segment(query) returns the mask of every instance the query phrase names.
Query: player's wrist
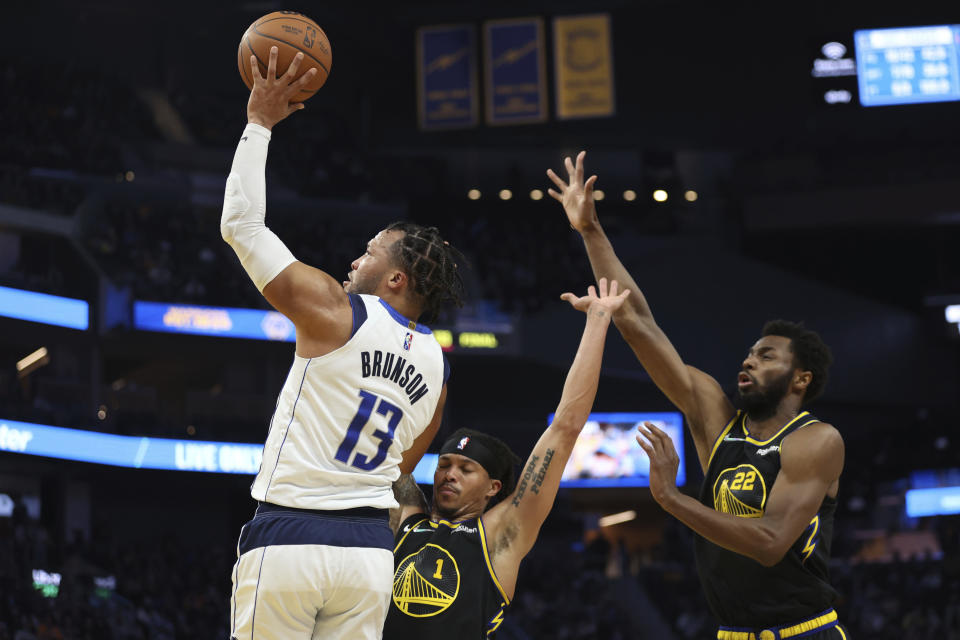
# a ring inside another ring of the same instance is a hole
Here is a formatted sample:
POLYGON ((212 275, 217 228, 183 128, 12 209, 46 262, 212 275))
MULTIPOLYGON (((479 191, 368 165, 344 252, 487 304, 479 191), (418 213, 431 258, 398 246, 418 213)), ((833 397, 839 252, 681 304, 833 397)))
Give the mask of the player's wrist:
POLYGON ((260 115, 252 113, 248 113, 248 125, 255 125, 263 128, 267 130, 268 132, 272 130, 272 127, 275 123, 260 115))

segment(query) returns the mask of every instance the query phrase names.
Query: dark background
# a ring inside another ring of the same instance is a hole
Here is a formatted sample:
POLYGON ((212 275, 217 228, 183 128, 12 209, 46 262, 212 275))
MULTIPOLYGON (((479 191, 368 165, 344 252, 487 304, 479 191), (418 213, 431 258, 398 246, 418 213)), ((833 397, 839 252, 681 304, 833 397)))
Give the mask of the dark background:
MULTIPOLYGON (((810 410, 844 434, 847 453, 834 555, 841 614, 858 637, 939 637, 960 627, 956 517, 913 521, 902 516, 904 482, 914 469, 953 469, 958 459, 960 333, 942 317, 945 304, 960 302, 959 103, 864 108, 823 103, 812 61, 827 40, 851 42, 853 29, 960 23, 960 12, 947 2, 26 3, 4 8, 0 41, 0 284, 93 301, 95 328, 83 333, 0 319, 0 417, 125 434, 259 442, 290 362, 292 345, 136 333, 108 304, 135 299, 266 306, 218 236, 220 198, 236 140, 245 123, 246 90, 235 67, 239 35, 260 15, 282 8, 302 11, 321 24, 333 45, 332 75, 306 108, 275 128, 268 162, 269 223, 302 260, 342 277, 367 240, 388 220, 404 217, 436 225, 469 256, 471 302, 461 315, 445 315, 440 324, 489 318, 489 308, 514 322, 517 349, 509 354, 450 353, 453 374, 442 437, 461 426, 480 428, 501 436, 524 456, 545 427, 574 352, 582 318, 557 301, 562 291, 580 291, 591 281, 580 242, 550 198, 535 203, 526 193, 549 187, 545 169, 587 148, 587 168, 608 196, 597 209, 620 255, 684 359, 715 376, 730 391, 744 354, 768 318, 802 319, 833 347, 835 362, 826 394, 810 410), (541 15, 545 19, 550 118, 545 123, 425 133, 417 128, 415 34, 419 26, 541 15), (557 122, 553 108, 552 17, 610 12, 615 70, 616 116, 557 122), (870 544, 928 531, 938 542, 940 554, 877 569, 856 562, 870 544), (42 344, 51 350, 51 365, 18 380, 13 363, 42 344), (182 127, 164 127, 157 109, 171 108, 182 127), (670 199, 661 205, 649 197, 654 188, 668 188, 670 199), (502 187, 516 197, 506 203, 493 196, 502 187), (476 203, 465 198, 470 187, 485 195, 476 203), (690 204, 680 196, 694 188, 700 197, 690 204)), ((79 556, 119 575, 152 576, 134 587, 120 582, 133 607, 168 622, 139 623, 141 635, 170 627, 170 637, 207 637, 222 626, 233 542, 252 505, 244 478, 124 470, 0 455, 0 491, 40 498, 39 523, 21 524, 10 551, 24 559, 24 526, 49 538, 44 553, 52 570, 79 556), (207 566, 180 592, 205 595, 193 609, 162 588, 182 566, 207 566), (183 560, 214 551, 220 565, 183 560)), ((645 491, 565 492, 544 532, 541 552, 569 555, 566 573, 533 555, 522 575, 514 621, 503 629, 511 637, 710 637, 710 622, 693 576, 688 533, 662 514, 645 491), (598 530, 594 517, 626 508, 638 508, 635 523, 598 530), (629 617, 649 601, 669 629, 629 617), (584 592, 622 594, 592 601, 584 592)), ((671 410, 614 332, 608 341, 597 411, 671 410)), ((70 637, 105 637, 89 608, 7 599, 5 630, 37 633, 44 619, 70 637)), ((700 479, 688 440, 689 492, 700 479)))

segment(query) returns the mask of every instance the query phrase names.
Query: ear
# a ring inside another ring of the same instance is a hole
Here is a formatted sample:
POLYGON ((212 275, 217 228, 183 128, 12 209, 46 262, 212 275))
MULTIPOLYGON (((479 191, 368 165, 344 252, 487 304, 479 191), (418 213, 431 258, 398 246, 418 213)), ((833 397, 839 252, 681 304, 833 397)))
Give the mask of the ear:
POLYGON ((497 479, 491 479, 491 487, 489 491, 485 494, 488 499, 491 499, 499 493, 502 487, 502 482, 497 479))
POLYGON ((806 371, 796 370, 794 375, 793 382, 794 387, 804 391, 807 389, 812 380, 812 372, 806 371))
POLYGON ((391 291, 396 293, 402 291, 409 284, 410 280, 406 273, 400 270, 395 270, 388 273, 387 286, 391 291))

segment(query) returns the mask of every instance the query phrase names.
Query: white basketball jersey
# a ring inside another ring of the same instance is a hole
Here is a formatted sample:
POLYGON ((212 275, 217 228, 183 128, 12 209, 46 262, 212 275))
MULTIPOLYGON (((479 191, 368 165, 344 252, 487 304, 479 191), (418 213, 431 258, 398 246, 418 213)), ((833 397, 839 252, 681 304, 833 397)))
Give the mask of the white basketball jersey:
POLYGON ((297 356, 281 392, 264 449, 261 468, 250 490, 254 499, 293 508, 334 510, 358 507, 396 508, 391 485, 398 477, 402 454, 428 426, 435 412, 446 376, 442 350, 429 328, 411 322, 378 297, 370 295, 351 295, 354 315, 354 333, 344 346, 326 355, 308 359, 297 356))

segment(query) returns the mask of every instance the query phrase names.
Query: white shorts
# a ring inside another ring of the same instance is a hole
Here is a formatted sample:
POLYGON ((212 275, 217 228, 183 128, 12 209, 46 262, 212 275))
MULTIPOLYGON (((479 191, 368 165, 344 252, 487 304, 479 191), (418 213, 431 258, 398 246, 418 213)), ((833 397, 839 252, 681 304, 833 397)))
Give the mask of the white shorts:
POLYGON ((295 510, 261 503, 253 520, 244 525, 238 546, 238 558, 232 574, 231 635, 232 640, 380 640, 390 601, 393 572, 393 536, 385 518, 369 515, 383 510, 364 509, 324 512, 295 510))

